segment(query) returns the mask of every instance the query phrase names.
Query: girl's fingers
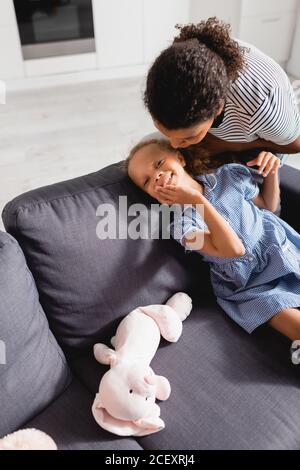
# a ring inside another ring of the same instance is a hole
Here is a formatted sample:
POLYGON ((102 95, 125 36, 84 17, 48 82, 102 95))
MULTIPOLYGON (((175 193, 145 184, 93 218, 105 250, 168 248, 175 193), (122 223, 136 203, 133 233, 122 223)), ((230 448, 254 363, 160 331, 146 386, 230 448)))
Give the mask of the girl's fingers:
POLYGON ((176 186, 167 185, 169 186, 161 187, 163 186, 158 186, 156 189, 156 191, 160 192, 160 191, 164 190, 168 190, 174 193, 175 189, 176 191, 176 186))
POLYGON ((267 153, 266 153, 262 159, 261 163, 259 167, 259 170, 258 170, 260 174, 263 174, 266 167, 271 158, 271 154, 267 153))
POLYGON ((268 163, 263 173, 264 178, 265 177, 268 176, 271 171, 273 174, 277 171, 278 171, 280 165, 280 161, 277 157, 273 156, 268 163))
POLYGON ((174 196, 174 191, 172 190, 170 190, 166 188, 159 188, 156 190, 158 194, 160 194, 164 196, 174 196))
POLYGON ((277 158, 272 169, 272 173, 274 174, 279 170, 280 166, 280 160, 277 158))
POLYGON ((262 162, 264 157, 267 153, 268 152, 261 152, 256 158, 248 162, 247 161, 247 166, 260 166, 262 162))
POLYGON ((169 197, 165 195, 161 194, 157 197, 158 202, 161 204, 168 204, 168 205, 173 203, 172 199, 169 197))
POLYGON ((273 157, 271 157, 267 163, 263 171, 262 175, 265 177, 266 177, 273 168, 275 163, 275 158, 273 157))
POLYGON ((256 166, 258 165, 257 160, 258 159, 253 159, 255 160, 252 160, 248 162, 247 161, 247 166, 252 167, 252 166, 256 166))

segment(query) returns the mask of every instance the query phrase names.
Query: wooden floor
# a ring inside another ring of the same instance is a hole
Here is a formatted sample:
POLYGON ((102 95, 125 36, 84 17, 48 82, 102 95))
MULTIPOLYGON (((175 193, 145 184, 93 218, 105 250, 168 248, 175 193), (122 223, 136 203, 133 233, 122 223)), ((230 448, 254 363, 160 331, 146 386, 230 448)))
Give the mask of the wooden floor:
MULTIPOLYGON (((6 203, 18 194, 28 190, 95 171, 112 163, 124 159, 132 145, 138 141, 140 137, 154 130, 152 122, 144 107, 142 100, 143 80, 131 79, 103 81, 57 87, 32 91, 19 92, 7 96, 7 105, 0 105, 0 213, 6 203)), ((0 222, 0 228, 4 228, 0 222)))
MULTIPOLYGON (((32 91, 18 92, 7 96, 7 105, 0 105, 0 213, 7 202, 20 193, 38 187, 74 177, 94 171, 125 158, 132 145, 138 141, 140 137, 154 130, 152 122, 142 103, 143 79, 110 80, 64 86, 32 91)), ((290 156, 288 164, 300 168, 300 156, 290 156)))

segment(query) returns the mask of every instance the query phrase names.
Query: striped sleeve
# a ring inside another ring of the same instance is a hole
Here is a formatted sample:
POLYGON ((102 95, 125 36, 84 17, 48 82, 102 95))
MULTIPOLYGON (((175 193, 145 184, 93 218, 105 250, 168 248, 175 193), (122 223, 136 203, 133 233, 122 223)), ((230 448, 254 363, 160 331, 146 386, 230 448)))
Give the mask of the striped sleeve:
POLYGON ((254 114, 250 123, 250 129, 251 133, 255 134, 259 137, 265 140, 271 141, 279 145, 287 145, 295 141, 300 135, 300 117, 295 95, 291 86, 287 87, 276 87, 271 91, 254 114))

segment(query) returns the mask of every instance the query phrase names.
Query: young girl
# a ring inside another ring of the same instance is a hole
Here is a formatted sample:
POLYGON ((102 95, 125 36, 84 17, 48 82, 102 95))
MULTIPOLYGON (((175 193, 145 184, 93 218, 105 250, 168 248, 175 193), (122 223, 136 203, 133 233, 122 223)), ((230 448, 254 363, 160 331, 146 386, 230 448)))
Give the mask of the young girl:
POLYGON ((174 220, 171 227, 172 236, 188 250, 198 251, 210 265, 212 285, 219 304, 229 316, 249 333, 266 322, 292 340, 300 339, 300 250, 300 235, 286 223, 273 214, 278 204, 279 194, 278 171, 280 160, 271 153, 265 152, 261 172, 264 178, 264 183, 260 192, 248 167, 234 163, 226 164, 209 173, 196 176, 191 174, 193 170, 190 159, 186 159, 166 141, 151 140, 139 144, 133 148, 126 162, 128 175, 137 186, 161 203, 171 205, 191 205, 192 209, 184 212, 180 221, 174 220), (194 207, 199 204, 203 205, 204 211, 203 219, 194 207))

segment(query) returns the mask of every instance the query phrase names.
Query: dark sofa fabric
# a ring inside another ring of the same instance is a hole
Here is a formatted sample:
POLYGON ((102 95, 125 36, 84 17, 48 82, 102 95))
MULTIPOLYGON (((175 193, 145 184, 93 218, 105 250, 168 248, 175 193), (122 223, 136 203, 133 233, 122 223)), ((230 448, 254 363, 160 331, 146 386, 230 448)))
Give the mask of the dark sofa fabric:
POLYGON ((149 205, 151 200, 133 185, 117 163, 96 173, 72 180, 32 191, 17 198, 6 206, 3 213, 3 218, 6 230, 16 238, 21 245, 38 288, 41 303, 48 317, 50 325, 58 341, 69 354, 93 345, 100 338, 105 336, 105 331, 111 324, 115 327, 122 317, 138 305, 144 305, 154 303, 164 303, 174 292, 182 290, 189 292, 196 290, 205 292, 209 287, 208 268, 196 254, 185 256, 181 248, 172 240, 150 240, 112 239, 101 240, 97 237, 96 229, 99 219, 95 214, 100 203, 111 204, 118 209, 119 196, 126 195, 128 199, 128 205, 138 202, 149 205), (190 276, 193 269, 196 275, 190 276))
POLYGON ((29 422, 26 423, 26 428, 35 428, 45 432, 51 436, 57 444, 59 450, 120 450, 143 450, 134 438, 122 438, 108 433, 101 429, 94 419, 91 412, 91 408, 93 400, 92 394, 75 379, 63 394, 41 413, 29 422))
POLYGON ((17 242, 8 234, 0 231, 0 339, 5 346, 5 354, 1 354, 0 367, 0 437, 14 430, 41 410, 62 393, 70 382, 70 372, 63 353, 49 328, 47 320, 39 301, 35 284, 31 274, 26 265, 24 256, 17 242))
MULTIPOLYGON (((177 344, 168 343, 163 340, 151 364, 157 374, 164 375, 170 380, 172 391, 169 400, 160 403, 161 415, 167 427, 159 433, 138 439, 139 444, 145 449, 153 450, 200 449, 300 449, 300 434, 298 427, 300 416, 300 370, 291 363, 289 352, 290 342, 268 327, 261 327, 256 333, 249 335, 227 318, 222 310, 217 307, 213 299, 203 299, 195 304, 193 311, 183 325, 183 333, 177 344)), ((108 368, 97 363, 91 355, 79 358, 72 362, 73 372, 92 393, 96 393, 99 383, 99 378, 108 368)))
MULTIPOLYGON (((281 213, 281 217, 289 223, 296 230, 300 233, 300 219, 299 215, 300 195, 300 172, 289 166, 285 165, 280 169, 281 181, 281 204, 282 208, 281 213)), ((291 155, 288 159, 299 158, 298 156, 291 155)))

